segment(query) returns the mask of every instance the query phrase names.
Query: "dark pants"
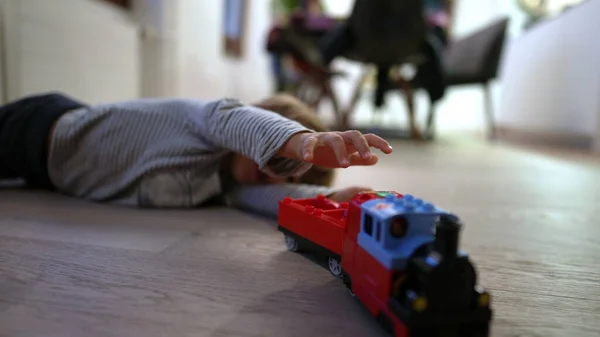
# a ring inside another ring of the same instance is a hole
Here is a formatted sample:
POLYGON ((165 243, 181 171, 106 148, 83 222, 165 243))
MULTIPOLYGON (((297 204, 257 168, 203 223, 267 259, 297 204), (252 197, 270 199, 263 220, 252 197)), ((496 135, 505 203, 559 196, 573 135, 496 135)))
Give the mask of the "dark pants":
MULTIPOLYGON (((323 39, 320 46, 320 51, 325 65, 329 65, 334 59, 351 51, 355 46, 355 39, 353 33, 348 24, 345 22, 340 24, 329 32, 323 39)), ((378 108, 383 107, 385 94, 391 87, 389 78, 389 73, 391 69, 391 65, 381 64, 377 64, 377 81, 376 90, 374 98, 374 105, 378 108)))
POLYGON ((49 177, 47 168, 49 137, 52 126, 65 112, 84 106, 60 94, 51 93, 23 98, 0 107, 0 179, 24 179, 30 187, 45 189, 54 189, 49 177))
POLYGON ((347 23, 343 22, 332 29, 324 36, 320 42, 320 51, 324 64, 328 65, 336 58, 351 50, 354 46, 355 40, 352 32, 347 23))

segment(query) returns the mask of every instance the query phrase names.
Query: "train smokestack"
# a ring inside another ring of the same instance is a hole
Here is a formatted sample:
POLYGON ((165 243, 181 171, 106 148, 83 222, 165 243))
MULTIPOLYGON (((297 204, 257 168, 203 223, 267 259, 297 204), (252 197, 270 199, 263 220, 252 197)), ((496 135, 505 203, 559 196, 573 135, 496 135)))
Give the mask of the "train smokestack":
POLYGON ((441 216, 437 224, 436 230, 435 249, 444 259, 451 259, 457 257, 459 245, 459 237, 461 224, 448 216, 441 216))

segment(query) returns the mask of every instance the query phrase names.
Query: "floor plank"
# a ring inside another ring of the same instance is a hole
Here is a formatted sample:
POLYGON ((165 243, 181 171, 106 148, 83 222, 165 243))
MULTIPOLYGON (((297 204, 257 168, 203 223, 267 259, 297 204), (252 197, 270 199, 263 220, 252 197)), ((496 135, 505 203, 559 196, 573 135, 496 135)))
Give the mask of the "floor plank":
MULTIPOLYGON (((320 266, 303 256, 285 251, 281 235, 275 231, 271 222, 233 210, 217 208, 182 211, 139 210, 92 204, 64 197, 3 187, 0 191, 0 336, 20 337, 41 336, 216 336, 383 336, 375 323, 341 285, 320 266)), ((480 272, 480 282, 493 292, 495 313, 492 336, 598 336, 600 332, 600 273, 597 260, 600 255, 600 165, 596 159, 572 159, 557 155, 461 141, 442 141, 432 144, 394 143, 395 155, 383 158, 377 167, 342 169, 336 183, 341 186, 359 182, 377 189, 393 189, 425 198, 460 215, 466 225, 461 242, 462 248, 469 251, 480 272)))

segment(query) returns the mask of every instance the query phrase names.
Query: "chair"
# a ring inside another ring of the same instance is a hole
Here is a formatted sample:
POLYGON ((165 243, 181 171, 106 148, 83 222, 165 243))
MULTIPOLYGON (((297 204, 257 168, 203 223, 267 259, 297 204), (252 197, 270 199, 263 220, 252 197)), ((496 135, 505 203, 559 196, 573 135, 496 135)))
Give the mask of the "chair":
MULTIPOLYGON (((495 138, 495 125, 493 116, 490 86, 491 81, 496 78, 505 43, 505 39, 509 18, 501 18, 479 30, 459 40, 451 41, 442 53, 442 66, 446 87, 478 84, 482 85, 484 90, 484 113, 486 114, 490 138, 495 138)), ((427 137, 433 137, 433 123, 435 115, 436 101, 431 100, 425 131, 427 137)), ((411 81, 411 87, 415 90, 423 87, 424 78, 418 74, 411 81)))
MULTIPOLYGON (((346 23, 347 27, 352 35, 352 46, 349 50, 345 50, 338 56, 362 63, 388 67, 398 66, 412 61, 420 52, 428 32, 423 10, 422 0, 356 0, 351 14, 346 23)), ((323 72, 319 68, 304 64, 303 73, 304 77, 298 95, 300 99, 307 100, 305 93, 307 88, 318 92, 308 102, 315 107, 324 98, 329 98, 333 103, 335 112, 338 117, 338 128, 343 129, 349 128, 348 122, 349 114, 357 100, 360 83, 350 105, 345 111, 341 111, 336 95, 331 84, 332 76, 323 72)), ((395 88, 404 91, 407 98, 409 114, 413 136, 419 137, 414 120, 414 106, 412 102, 412 90, 406 80, 400 79, 392 82, 395 88)))

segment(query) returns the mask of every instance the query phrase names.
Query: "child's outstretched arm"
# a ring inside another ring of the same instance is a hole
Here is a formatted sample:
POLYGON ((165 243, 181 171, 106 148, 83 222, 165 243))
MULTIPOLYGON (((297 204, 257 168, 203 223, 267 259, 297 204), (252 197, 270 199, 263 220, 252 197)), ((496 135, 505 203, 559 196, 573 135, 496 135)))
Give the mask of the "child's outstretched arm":
POLYGON ((252 106, 244 105, 237 100, 228 98, 208 103, 203 109, 203 113, 192 116, 200 120, 195 125, 204 141, 216 147, 231 150, 254 160, 261 170, 274 176, 286 176, 304 173, 311 167, 310 163, 277 155, 286 143, 293 135, 303 132, 315 132, 294 121, 286 118, 276 113, 252 106))
POLYGON ((315 185, 288 183, 290 184, 258 185, 245 185, 237 186, 225 195, 225 199, 228 205, 242 210, 260 214, 270 218, 277 218, 279 201, 286 197, 297 198, 311 198, 316 197, 321 194, 335 201, 341 202, 348 201, 357 193, 372 189, 367 187, 352 187, 341 189, 337 189, 315 185))
POLYGON ((303 127, 300 123, 286 118, 276 113, 255 107, 244 105, 234 99, 224 99, 207 104, 197 118, 201 119, 196 125, 205 141, 217 147, 229 149, 254 160, 262 171, 276 177, 300 175, 307 171, 312 164, 333 168, 357 165, 374 165, 378 160, 377 156, 371 152, 371 147, 375 147, 387 154, 392 153, 392 148, 384 139, 372 134, 364 135, 357 131, 333 132, 317 132, 303 127))

